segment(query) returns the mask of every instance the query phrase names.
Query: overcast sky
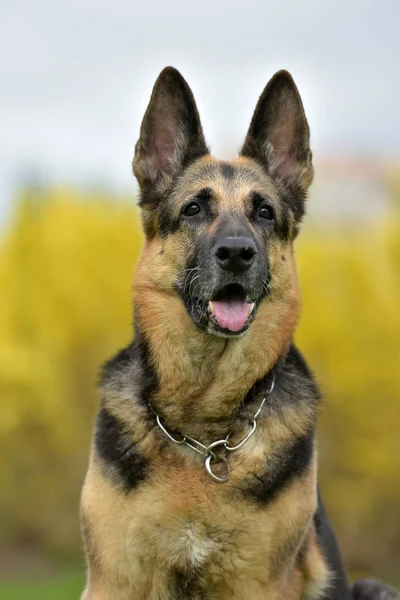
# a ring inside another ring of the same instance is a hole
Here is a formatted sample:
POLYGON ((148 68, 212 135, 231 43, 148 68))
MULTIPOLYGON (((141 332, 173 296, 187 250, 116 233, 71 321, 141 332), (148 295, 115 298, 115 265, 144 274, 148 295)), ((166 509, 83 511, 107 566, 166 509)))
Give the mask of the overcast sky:
POLYGON ((240 146, 257 99, 268 79, 279 68, 291 70, 301 92, 311 127, 313 148, 316 155, 362 153, 375 156, 400 156, 400 2, 396 0, 226 0, 181 1, 69 0, 0 0, 0 204, 3 216, 21 178, 40 176, 50 182, 96 182, 120 189, 131 189, 133 185, 130 164, 142 117, 158 72, 169 63, 176 66, 189 82, 197 100, 207 139, 216 154, 226 156, 240 146))

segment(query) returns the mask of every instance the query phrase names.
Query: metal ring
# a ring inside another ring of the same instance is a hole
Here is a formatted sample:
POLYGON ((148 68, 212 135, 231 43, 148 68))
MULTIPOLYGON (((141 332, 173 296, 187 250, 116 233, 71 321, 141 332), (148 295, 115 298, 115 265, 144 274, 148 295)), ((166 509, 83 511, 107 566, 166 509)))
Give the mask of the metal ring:
POLYGON ((218 476, 212 471, 211 464, 213 457, 210 453, 206 458, 205 465, 206 469, 211 478, 215 481, 219 483, 222 483, 227 482, 230 476, 229 468, 227 462, 227 460, 223 457, 218 457, 218 461, 222 461, 225 464, 226 468, 226 474, 223 478, 218 476))
POLYGON ((217 447, 219 446, 223 446, 225 447, 228 442, 228 439, 220 439, 222 440, 218 440, 210 444, 207 448, 207 454, 209 453, 217 447))

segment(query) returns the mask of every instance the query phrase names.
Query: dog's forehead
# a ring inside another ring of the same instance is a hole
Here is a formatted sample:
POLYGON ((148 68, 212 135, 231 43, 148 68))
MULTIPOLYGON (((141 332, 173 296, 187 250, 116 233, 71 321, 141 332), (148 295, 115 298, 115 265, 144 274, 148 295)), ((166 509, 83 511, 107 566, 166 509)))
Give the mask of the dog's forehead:
POLYGON ((253 193, 257 193, 270 199, 274 202, 278 202, 278 197, 276 189, 272 181, 260 165, 256 161, 242 157, 229 161, 223 161, 210 156, 206 156, 196 161, 186 169, 177 183, 175 199, 179 202, 194 196, 205 189, 210 191, 220 210, 245 210, 246 201, 250 199, 253 193))

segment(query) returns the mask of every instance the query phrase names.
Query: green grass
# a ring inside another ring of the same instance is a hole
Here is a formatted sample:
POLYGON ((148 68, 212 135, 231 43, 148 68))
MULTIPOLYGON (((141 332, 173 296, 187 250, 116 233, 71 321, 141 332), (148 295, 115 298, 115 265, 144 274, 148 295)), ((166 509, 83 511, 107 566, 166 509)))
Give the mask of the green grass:
POLYGON ((82 573, 74 573, 69 575, 63 575, 44 582, 31 583, 23 581, 19 583, 15 582, 0 582, 0 600, 79 600, 84 588, 84 577, 82 573))

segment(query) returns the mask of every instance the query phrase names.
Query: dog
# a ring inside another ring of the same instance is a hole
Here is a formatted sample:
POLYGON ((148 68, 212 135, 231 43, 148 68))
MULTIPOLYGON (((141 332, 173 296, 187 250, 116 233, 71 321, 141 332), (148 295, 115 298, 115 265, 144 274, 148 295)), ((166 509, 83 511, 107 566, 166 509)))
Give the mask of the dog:
POLYGON ((299 290, 293 245, 304 214, 307 192, 313 178, 309 130, 300 95, 289 72, 279 71, 261 94, 239 157, 229 162, 216 160, 207 148, 193 94, 178 70, 168 66, 156 81, 136 145, 133 168, 140 186, 140 206, 145 239, 134 282, 134 340, 104 366, 100 383, 101 405, 97 418, 89 467, 82 493, 81 518, 88 568, 88 581, 84 600, 281 600, 318 599, 332 600, 392 598, 390 589, 376 582, 359 581, 351 594, 335 538, 326 516, 318 489, 315 433, 320 399, 319 389, 293 339, 300 309, 299 290))

